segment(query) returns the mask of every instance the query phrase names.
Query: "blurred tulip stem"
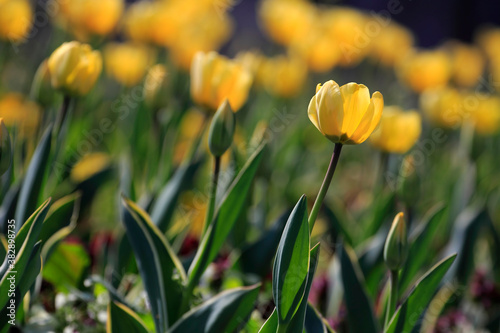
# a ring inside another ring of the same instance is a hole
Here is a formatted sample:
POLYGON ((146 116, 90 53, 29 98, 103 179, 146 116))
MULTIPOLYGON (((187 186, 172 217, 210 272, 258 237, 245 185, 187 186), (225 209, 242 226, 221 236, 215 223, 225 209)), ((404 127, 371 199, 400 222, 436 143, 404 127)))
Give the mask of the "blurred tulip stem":
POLYGON ((326 174, 317 197, 311 212, 308 220, 310 232, 312 232, 316 219, 333 177, 341 152, 343 145, 340 143, 335 143, 335 145, 331 160, 326 174))
POLYGON ((214 165, 212 177, 211 189, 207 211, 203 228, 202 238, 205 233, 209 225, 212 221, 215 208, 217 189, 219 175, 220 171, 221 157, 219 156, 214 156, 214 165))
POLYGON ((399 272, 396 270, 391 270, 390 281, 391 279, 390 293, 389 298, 387 304, 387 308, 384 328, 388 328, 387 327, 394 313, 398 299, 399 279, 399 272))
POLYGON ((56 119, 56 133, 60 133, 67 115, 71 101, 71 97, 65 94, 63 98, 63 102, 60 109, 56 119))

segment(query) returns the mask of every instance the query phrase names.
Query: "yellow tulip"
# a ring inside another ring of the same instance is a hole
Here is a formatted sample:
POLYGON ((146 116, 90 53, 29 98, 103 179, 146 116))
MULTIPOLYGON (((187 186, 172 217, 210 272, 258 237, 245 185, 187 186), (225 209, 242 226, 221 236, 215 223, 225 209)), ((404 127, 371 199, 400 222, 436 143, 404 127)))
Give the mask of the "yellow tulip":
POLYGON ((476 42, 482 49, 486 54, 491 62, 498 61, 500 54, 500 28, 496 27, 497 28, 488 28, 480 30, 476 37, 476 42))
POLYGON ((48 61, 49 70, 53 87, 71 95, 86 95, 92 89, 100 75, 102 70, 102 58, 99 51, 93 51, 89 45, 74 41, 63 44, 53 52, 48 61))
POLYGON ((191 95, 194 101, 198 104, 209 109, 214 112, 227 97, 232 109, 236 112, 241 108, 248 98, 248 94, 252 84, 252 74, 242 66, 231 60, 214 52, 205 53, 199 52, 194 57, 191 68, 191 95))
POLYGON ((79 25, 83 30, 92 34, 101 35, 106 35, 112 32, 116 26, 123 12, 124 6, 124 0, 78 0, 76 1, 72 1, 71 8, 71 14, 70 19, 74 20, 75 24, 79 25))
POLYGON ((433 124, 448 128, 455 128, 461 124, 466 115, 462 96, 457 90, 447 87, 440 88, 425 91, 420 97, 420 105, 425 114, 433 124))
POLYGON ((156 14, 155 3, 147 1, 140 1, 131 5, 126 12, 123 21, 123 28, 127 37, 133 41, 142 43, 151 42, 152 40, 152 29, 151 22, 153 21, 156 14))
POLYGON ((414 39, 411 31, 396 23, 392 23, 387 26, 382 28, 379 35, 374 38, 371 43, 372 52, 371 56, 378 60, 383 64, 387 66, 393 66, 399 64, 412 50, 414 39))
POLYGON ((488 135, 493 134, 498 132, 500 128, 500 97, 496 96, 492 96, 478 95, 477 98, 478 103, 472 109, 471 115, 471 119, 474 125, 475 130, 479 133, 484 135, 488 135))
POLYGON ((154 55, 150 49, 142 45, 129 43, 109 43, 104 49, 104 60, 107 74, 123 85, 129 87, 136 85, 142 80, 148 68, 154 60, 154 55))
POLYGON ((33 13, 29 1, 25 0, 0 0, 0 38, 8 41, 15 42, 20 41, 25 39, 29 32, 33 21, 33 13))
POLYGON ((458 85, 464 87, 472 87, 477 84, 484 71, 485 65, 485 60, 479 49, 471 45, 464 44, 459 42, 451 42, 446 45, 446 47, 450 54, 452 62, 452 73, 454 82, 458 85))
POLYGON ((70 173, 70 179, 75 183, 80 183, 88 179, 102 171, 107 168, 111 164, 111 160, 109 156, 105 153, 97 152, 99 153, 91 153, 85 156, 78 162, 74 165, 70 173))
POLYGON ((269 93, 279 97, 290 98, 299 94, 307 78, 307 66, 302 60, 294 56, 285 56, 281 55, 265 60, 262 66, 260 77, 262 84, 269 93))
POLYGON ((354 83, 349 83, 340 87, 335 81, 331 80, 322 85, 318 84, 315 95, 311 100, 308 109, 308 116, 311 121, 321 133, 334 143, 349 144, 359 144, 365 141, 376 128, 380 120, 384 103, 382 94, 377 91, 370 97, 369 90, 365 85, 354 83))
POLYGON ((259 10, 259 14, 263 27, 273 40, 284 45, 289 45, 293 42, 307 37, 307 35, 313 28, 316 16, 316 9, 313 5, 306 1, 300 0, 264 0, 259 10))
POLYGON ((415 52, 407 56, 401 63, 399 67, 399 74, 402 80, 412 89, 417 92, 421 92, 427 89, 436 88, 447 84, 451 76, 451 66, 450 59, 444 51, 439 50, 435 51, 427 51, 415 52))
POLYGON ((34 102, 26 100, 24 96, 16 93, 9 93, 0 100, 0 116, 8 127, 17 127, 19 131, 19 136, 24 137, 32 136, 36 133, 39 124, 41 111, 39 106, 34 102))
POLYGON ((329 34, 325 34, 323 30, 316 30, 310 34, 307 39, 301 40, 292 46, 294 51, 306 60, 308 66, 312 71, 321 73, 330 71, 334 66, 338 64, 342 55, 340 49, 334 39, 329 34))
POLYGON ((168 95, 166 94, 165 89, 167 86, 167 70, 165 66, 161 64, 157 64, 149 69, 145 79, 144 86, 144 98, 146 103, 151 107, 159 108, 165 106, 167 102, 168 95))
POLYGON ((384 108, 379 127, 374 131, 370 138, 370 143, 375 147, 386 152, 402 154, 406 153, 417 141, 421 133, 421 115, 416 111, 409 111, 405 112, 398 107, 394 106, 389 106, 384 108))

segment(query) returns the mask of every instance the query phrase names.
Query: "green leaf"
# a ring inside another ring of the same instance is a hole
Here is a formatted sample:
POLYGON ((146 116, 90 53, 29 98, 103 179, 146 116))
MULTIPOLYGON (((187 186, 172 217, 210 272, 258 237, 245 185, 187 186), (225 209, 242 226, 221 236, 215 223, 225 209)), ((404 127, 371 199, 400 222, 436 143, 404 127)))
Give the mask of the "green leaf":
POLYGON ((290 215, 284 230, 276 255, 273 268, 273 295, 280 325, 287 325, 291 320, 298 308, 306 290, 308 273, 310 261, 310 239, 309 228, 307 220, 307 206, 305 196, 302 196, 294 208, 290 215))
POLYGON ((182 284, 187 279, 183 267, 163 235, 160 231, 153 223, 145 211, 131 201, 124 198, 123 203, 129 213, 133 218, 125 218, 124 222, 129 239, 135 254, 138 265, 151 306, 157 332, 163 332, 179 318, 179 309, 178 302, 182 297, 184 288, 182 284), (167 293, 170 298, 167 300, 167 293), (176 278, 177 274, 180 279, 176 278))
POLYGON ((333 329, 331 329, 319 312, 310 304, 308 304, 306 314, 305 326, 304 328, 306 333, 334 333, 333 329))
POLYGON ((312 285, 315 272, 317 267, 319 256, 319 250, 320 248, 319 243, 310 250, 310 261, 308 274, 307 279, 307 283, 303 298, 302 299, 298 309, 288 326, 287 333, 302 333, 304 329, 306 314, 308 307, 308 300, 310 289, 312 285))
POLYGON ((278 329, 278 316, 275 308, 270 316, 263 325, 260 329, 258 333, 276 333, 278 329))
POLYGON ((133 312, 130 308, 120 303, 113 301, 109 303, 108 310, 108 319, 106 327, 106 333, 120 333, 124 332, 131 333, 148 333, 148 332, 144 324, 137 314, 133 312))
POLYGON ((21 187, 17 204, 15 219, 19 225, 16 225, 18 231, 31 212, 36 210, 44 178, 46 168, 50 153, 52 135, 52 126, 50 126, 45 132, 32 157, 21 187))
POLYGON ((239 326, 245 323, 252 311, 259 292, 260 284, 247 287, 236 288, 223 292, 194 308, 182 316, 179 320, 167 333, 201 332, 206 333, 228 333, 235 332, 239 326))
POLYGON ((50 238, 61 229, 70 225, 73 220, 76 224, 77 215, 78 217, 80 194, 77 192, 64 197, 56 201, 51 207, 43 224, 40 234, 40 239, 42 240, 42 244, 46 242, 50 238))
MULTIPOLYGON (((48 210, 50 199, 46 200, 26 222, 21 228, 15 238, 15 250, 16 259, 13 267, 11 267, 7 257, 0 268, 0 274, 2 274, 2 278, 0 282, 0 308, 3 308, 8 301, 8 291, 10 287, 10 283, 7 279, 10 271, 16 271, 18 276, 22 276, 26 268, 32 252, 38 239, 42 224, 48 210)), ((16 287, 20 280, 16 278, 16 287)))
POLYGON ((90 264, 90 259, 85 248, 81 244, 64 242, 57 246, 50 256, 50 259, 45 264, 42 275, 44 279, 52 283, 60 291, 66 292, 70 290, 70 288, 77 288, 81 287, 83 280, 83 274, 90 264))
POLYGON ((346 226, 353 225, 343 213, 340 208, 338 204, 333 204, 331 208, 325 204, 323 209, 325 216, 330 223, 332 228, 333 238, 334 239, 342 238, 346 243, 352 245, 353 243, 353 236, 346 226))
MULTIPOLYGON (((15 298, 10 298, 15 300, 15 306, 16 310, 22 302, 26 293, 30 290, 31 286, 35 283, 36 279, 40 272, 42 267, 42 261, 40 256, 41 246, 41 242, 37 242, 33 248, 30 257, 28 261, 28 269, 22 274, 15 274, 15 279, 20 281, 16 283, 15 294, 15 298)), ((8 303, 1 309, 0 314, 1 318, 9 318, 7 313, 10 313, 10 309, 8 309, 8 303)), ((0 330, 4 328, 8 323, 2 320, 0 323, 0 330)))
POLYGON ((391 192, 388 195, 380 192, 380 196, 378 196, 374 205, 374 209, 369 213, 368 221, 364 230, 363 239, 366 239, 372 236, 377 232, 387 219, 387 217, 393 215, 391 213, 394 207, 394 203, 395 193, 391 192))
POLYGON ((344 288, 345 300, 347 309, 350 332, 357 333, 374 333, 379 332, 376 318, 374 314, 373 307, 365 289, 365 281, 358 263, 356 255, 351 248, 346 245, 342 248, 340 256, 342 281, 344 288))
POLYGON ((161 191, 151 210, 151 219, 162 232, 166 232, 176 208, 177 208, 177 202, 180 194, 192 180, 194 175, 200 164, 199 161, 188 165, 181 165, 166 185, 161 191))
POLYGON ((418 324, 418 320, 425 310, 435 293, 438 287, 446 273, 455 260, 456 255, 452 255, 452 256, 445 258, 428 271, 414 286, 410 294, 398 309, 390 321, 385 333, 411 332, 414 327, 418 324))
POLYGON ((200 245, 189 271, 189 280, 192 285, 196 283, 210 263, 214 260, 229 234, 238 219, 239 215, 245 204, 247 195, 258 168, 262 155, 264 145, 261 145, 249 159, 243 168, 233 182, 223 199, 221 204, 200 245))
POLYGON ((431 209, 424 221, 427 221, 410 241, 410 248, 408 258, 400 276, 400 294, 407 290, 411 283, 416 280, 416 275, 422 268, 432 254, 428 251, 434 238, 436 232, 443 221, 446 210, 443 204, 431 209))

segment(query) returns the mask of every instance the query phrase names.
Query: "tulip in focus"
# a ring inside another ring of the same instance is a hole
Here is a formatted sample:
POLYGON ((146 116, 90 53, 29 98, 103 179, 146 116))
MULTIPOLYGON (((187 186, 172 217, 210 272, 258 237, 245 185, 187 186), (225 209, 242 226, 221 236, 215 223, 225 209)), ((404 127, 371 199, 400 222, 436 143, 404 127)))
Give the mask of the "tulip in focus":
POLYGON ((0 0, 0 39, 12 42, 18 42, 24 40, 28 34, 32 25, 33 17, 33 12, 29 0, 0 0))
POLYGON ((191 95, 193 99, 197 104, 206 108, 213 112, 218 109, 222 102, 227 98, 235 113, 239 110, 247 100, 249 91, 252 84, 252 74, 242 66, 231 60, 214 52, 205 53, 200 52, 196 54, 191 67, 191 95))
POLYGON ((36 103, 27 100, 24 96, 16 93, 8 93, 0 101, 0 116, 3 120, 6 126, 10 128, 13 127, 17 127, 19 136, 24 138, 34 136, 38 128, 41 115, 40 107, 36 103))
POLYGON ((53 52, 48 61, 48 64, 51 77, 52 86, 66 93, 64 94, 82 96, 88 94, 94 86, 102 71, 102 58, 99 51, 93 51, 89 45, 74 41, 63 44, 53 52))
POLYGON ((154 56, 151 50, 147 47, 141 45, 130 43, 109 43, 104 50, 104 60, 107 74, 126 87, 130 87, 139 83, 145 75, 148 68, 154 61, 154 56))
POLYGON ((349 83, 340 87, 335 81, 331 80, 322 85, 318 84, 315 95, 311 100, 308 109, 308 116, 311 121, 321 133, 334 143, 347 144, 359 144, 365 141, 375 129, 379 123, 381 117, 384 104, 382 93, 376 91, 370 99, 369 89, 365 85, 354 83, 349 83))
POLYGON ((416 52, 406 57, 401 63, 399 67, 399 74, 402 80, 412 89, 417 92, 421 92, 427 89, 436 88, 447 84, 451 76, 451 66, 450 59, 444 51, 423 51, 421 52, 416 52))
POLYGON ((370 138, 370 143, 377 148, 385 152, 403 154, 407 152, 417 141, 421 133, 421 115, 416 111, 408 111, 406 112, 395 106, 389 106, 384 108, 379 126, 373 133, 370 138))

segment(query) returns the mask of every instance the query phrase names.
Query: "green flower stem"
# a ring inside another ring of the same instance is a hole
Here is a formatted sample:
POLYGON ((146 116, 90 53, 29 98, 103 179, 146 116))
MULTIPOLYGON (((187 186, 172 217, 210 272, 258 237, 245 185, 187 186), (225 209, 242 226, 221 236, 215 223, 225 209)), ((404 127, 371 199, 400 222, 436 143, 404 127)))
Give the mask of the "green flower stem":
POLYGON ((310 232, 312 232, 316 219, 325 197, 333 177, 340 155, 343 145, 339 143, 336 143, 334 149, 330 163, 326 174, 317 197, 311 212, 308 220, 310 232))
POLYGON ((390 289, 391 287, 389 299, 387 304, 387 308, 384 328, 387 328, 388 324, 394 313, 398 299, 399 281, 399 272, 395 270, 391 270, 391 284, 390 289))
POLYGON ((203 228, 202 239, 208 227, 212 221, 215 208, 217 189, 219 175, 220 171, 221 157, 219 156, 214 156, 214 165, 212 177, 211 191, 209 199, 209 203, 207 208, 206 215, 203 228))
POLYGON ((68 112, 71 101, 71 97, 65 94, 63 98, 63 102, 60 109, 56 119, 56 132, 58 133, 60 132, 62 128, 68 112))
POLYGON ((189 310, 189 306, 190 302, 195 286, 196 282, 192 279, 190 278, 187 285, 183 295, 180 308, 179 307, 180 312, 178 316, 179 318, 185 313, 189 310))
POLYGON ((278 327, 277 333, 286 333, 288 329, 288 324, 279 324, 278 327))

